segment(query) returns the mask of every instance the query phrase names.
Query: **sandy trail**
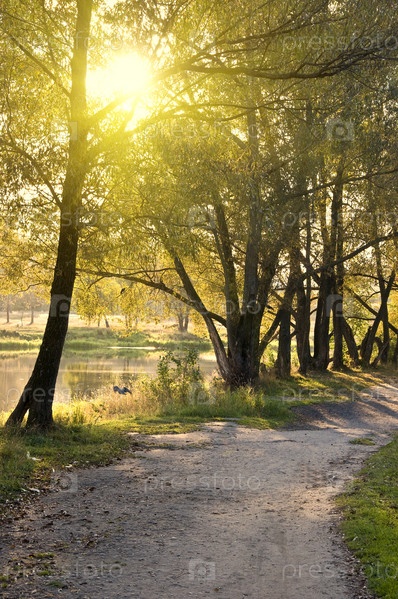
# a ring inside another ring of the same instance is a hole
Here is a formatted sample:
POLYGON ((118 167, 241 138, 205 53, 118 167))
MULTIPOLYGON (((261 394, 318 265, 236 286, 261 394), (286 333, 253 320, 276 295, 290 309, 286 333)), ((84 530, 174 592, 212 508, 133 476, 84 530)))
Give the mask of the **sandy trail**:
POLYGON ((302 422, 294 430, 262 431, 243 428, 232 422, 210 423, 199 431, 183 435, 131 436, 136 445, 134 456, 108 467, 68 472, 63 478, 61 490, 40 497, 21 519, 11 521, 3 526, 0 556, 0 573, 14 579, 17 571, 21 574, 0 595, 10 599, 24 599, 53 597, 102 598, 178 599, 211 597, 225 599, 357 599, 370 597, 357 570, 357 564, 345 548, 337 527, 339 517, 332 500, 359 469, 367 455, 390 440, 391 434, 398 426, 398 396, 396 387, 386 385, 372 390, 361 401, 300 408, 302 422), (376 446, 352 445, 348 440, 363 436, 372 437, 376 446))

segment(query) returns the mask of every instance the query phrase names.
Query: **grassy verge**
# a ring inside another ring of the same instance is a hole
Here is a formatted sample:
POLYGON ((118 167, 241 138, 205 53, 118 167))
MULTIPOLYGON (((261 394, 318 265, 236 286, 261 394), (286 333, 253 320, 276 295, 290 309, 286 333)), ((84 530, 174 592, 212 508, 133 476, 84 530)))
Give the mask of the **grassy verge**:
MULTIPOLYGON (((208 351, 212 348, 209 341, 188 333, 184 334, 165 332, 167 333, 155 333, 147 331, 135 331, 126 335, 122 330, 85 327, 70 327, 65 346, 65 353, 69 354, 94 351, 97 353, 101 351, 115 354, 117 350, 121 351, 136 347, 143 348, 154 347, 160 350, 165 349, 174 350, 194 348, 200 351, 208 351)), ((39 348, 42 338, 42 333, 36 330, 29 330, 26 326, 22 331, 8 330, 0 330, 0 352, 33 352, 39 348)))
POLYGON ((378 385, 383 384, 384 380, 383 372, 364 371, 356 369, 339 372, 333 372, 329 371, 317 373, 311 373, 311 375, 306 377, 296 374, 285 381, 280 380, 273 378, 266 379, 263 386, 267 395, 281 398, 292 406, 303 405, 328 401, 354 401, 359 399, 361 392, 374 385, 378 385))
POLYGON ((173 419, 151 418, 144 419, 128 417, 120 418, 113 421, 76 423, 74 416, 76 408, 81 418, 81 409, 78 404, 70 407, 70 418, 65 417, 65 413, 56 413, 56 426, 52 432, 46 435, 25 432, 15 433, 7 431, 4 427, 0 429, 0 504, 16 498, 21 494, 33 492, 38 488, 42 490, 56 486, 59 476, 59 471, 70 473, 76 468, 81 467, 105 465, 125 455, 133 442, 126 433, 134 431, 146 434, 186 432, 197 428, 197 424, 194 420, 176 423, 173 419))
POLYGON ((340 497, 338 501, 343 510, 344 518, 342 527, 348 546, 362 562, 364 571, 368 579, 370 588, 382 599, 397 599, 398 593, 398 436, 395 440, 370 457, 360 475, 347 492, 340 497))
POLYGON ((169 364, 168 371, 155 381, 147 381, 143 387, 134 387, 132 395, 118 396, 105 390, 89 401, 76 399, 68 404, 56 404, 55 412, 56 429, 47 436, 21 432, 12 435, 1 426, 5 422, 6 414, 0 414, 0 501, 13 498, 28 488, 43 487, 51 483, 54 469, 71 469, 82 466, 108 464, 111 460, 126 454, 134 439, 127 432, 139 432, 144 434, 175 433, 193 430, 203 422, 228 418, 235 419, 242 425, 262 429, 279 427, 293 420, 291 406, 328 399, 352 400, 353 392, 380 381, 370 374, 362 373, 327 373, 306 378, 297 375, 287 381, 279 381, 270 377, 255 391, 245 388, 230 392, 217 385, 211 389, 202 382, 186 381, 184 369, 177 375, 169 364))
MULTIPOLYGON (((58 404, 54 410, 56 429, 47 435, 24 432, 12 433, 0 427, 0 502, 12 498, 33 488, 47 488, 54 480, 53 469, 69 472, 78 467, 107 464, 125 454, 134 442, 134 437, 128 436, 128 432, 138 432, 143 434, 178 433, 194 430, 205 421, 228 418, 239 420, 245 425, 266 428, 279 426, 292 418, 289 408, 282 402, 265 398, 263 393, 247 389, 234 392, 218 392, 211 402, 185 406, 161 405, 137 389, 131 396, 111 396, 105 391, 92 401, 76 400, 68 404, 58 404)), ((0 425, 4 424, 7 415, 0 413, 0 425)))

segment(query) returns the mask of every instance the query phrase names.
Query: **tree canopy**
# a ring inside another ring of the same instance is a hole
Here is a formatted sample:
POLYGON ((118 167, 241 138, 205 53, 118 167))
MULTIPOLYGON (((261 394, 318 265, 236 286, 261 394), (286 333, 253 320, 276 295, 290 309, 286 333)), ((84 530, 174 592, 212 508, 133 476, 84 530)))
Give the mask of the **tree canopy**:
MULTIPOLYGON (((220 374, 231 387, 256 383, 265 350, 274 337, 280 339, 276 366, 279 376, 289 376, 293 339, 301 372, 361 362, 366 365, 395 358, 390 335, 398 332, 389 315, 389 299, 395 288, 397 159, 395 134, 397 37, 389 3, 315 0, 251 2, 244 0, 229 2, 172 0, 161 4, 156 2, 28 1, 5 0, 0 9, 1 89, 0 155, 2 192, 1 227, 6 265, 19 247, 18 269, 25 263, 35 267, 32 281, 49 281, 51 302, 48 321, 34 371, 8 423, 19 424, 28 411, 28 426, 52 426, 52 402, 76 277, 82 282, 118 278, 134 289, 138 286, 167 296, 197 312, 205 324, 215 352, 220 374), (364 312, 370 321, 367 329, 359 325, 364 312)), ((98 316, 105 296, 98 293, 83 308, 98 316)), ((4 280, 12 280, 5 267, 4 280)))

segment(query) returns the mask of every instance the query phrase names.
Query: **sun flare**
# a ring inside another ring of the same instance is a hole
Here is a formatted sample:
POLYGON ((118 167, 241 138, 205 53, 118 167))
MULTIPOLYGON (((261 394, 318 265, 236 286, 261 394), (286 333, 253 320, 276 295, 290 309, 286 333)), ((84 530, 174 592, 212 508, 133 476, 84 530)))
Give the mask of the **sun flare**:
POLYGON ((128 95, 135 96, 143 93, 150 83, 151 77, 150 65, 145 59, 136 53, 130 53, 119 55, 106 66, 89 71, 87 78, 87 86, 89 95, 97 97, 107 97, 119 95, 128 95))

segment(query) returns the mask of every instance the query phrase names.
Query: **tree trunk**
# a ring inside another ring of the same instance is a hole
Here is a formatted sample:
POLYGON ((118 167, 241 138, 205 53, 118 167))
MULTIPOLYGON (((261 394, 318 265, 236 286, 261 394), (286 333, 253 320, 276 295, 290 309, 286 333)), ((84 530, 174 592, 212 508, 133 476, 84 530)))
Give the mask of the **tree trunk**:
POLYGON ((283 307, 280 311, 280 325, 278 349, 278 355, 276 365, 276 369, 278 377, 283 379, 285 378, 289 378, 291 374, 291 352, 290 311, 283 307))
MULTIPOLYGON (((331 249, 333 260, 338 260, 342 258, 344 253, 343 199, 343 193, 344 153, 340 158, 337 170, 336 180, 333 190, 331 213, 331 249)), ((344 367, 343 352, 343 328, 344 306, 343 296, 345 271, 343 261, 335 266, 335 282, 334 293, 336 297, 342 300, 333 302, 333 335, 334 339, 333 366, 334 370, 340 370, 344 367)))
POLYGON ((189 316, 187 312, 181 311, 179 311, 177 315, 178 321, 178 331, 182 333, 183 333, 187 332, 189 320, 189 316))
POLYGON ((7 421, 6 426, 19 426, 28 411, 27 427, 48 430, 53 424, 52 406, 61 357, 68 328, 70 306, 76 274, 76 264, 79 234, 79 217, 83 187, 87 166, 86 92, 87 50, 91 18, 92 0, 79 0, 72 61, 72 84, 70 96, 71 120, 71 128, 69 144, 69 158, 63 186, 58 247, 53 279, 49 314, 40 350, 31 376, 25 387, 17 405, 7 421))
MULTIPOLYGON (((380 313, 383 330, 383 347, 380 354, 377 358, 377 364, 380 359, 383 364, 387 363, 390 343, 390 338, 388 316, 388 303, 383 301, 384 294, 386 293, 386 287, 383 274, 382 259, 381 253, 379 244, 374 247, 374 250, 376 258, 377 272, 380 294, 382 301, 381 300, 380 313)), ((377 236, 377 224, 374 229, 377 236)))
POLYGON ((323 371, 327 370, 329 363, 329 337, 330 315, 332 307, 332 301, 334 297, 332 293, 334 286, 333 278, 327 273, 323 272, 321 276, 315 326, 314 331, 314 357, 313 364, 317 370, 323 371))
POLYGON ((31 319, 29 324, 31 325, 34 324, 34 305, 32 302, 31 307, 31 319))
POLYGON ((29 411, 27 427, 36 427, 42 429, 48 429, 53 424, 52 411, 52 405, 57 377, 65 339, 68 328, 69 311, 75 277, 75 270, 78 238, 77 227, 74 222, 68 226, 63 225, 61 221, 57 259, 51 292, 51 298, 49 314, 41 346, 33 371, 17 405, 7 421, 7 425, 16 425, 21 423, 27 411, 29 411))
POLYGON ((358 366, 360 361, 359 356, 358 348, 351 328, 346 319, 343 316, 341 319, 342 330, 349 354, 354 366, 358 366))
POLYGON ((378 328, 386 309, 388 300, 395 278, 395 271, 393 270, 390 275, 389 279, 383 293, 381 293, 381 304, 379 310, 371 327, 369 327, 368 331, 361 345, 361 351, 362 363, 365 367, 369 367, 376 336, 378 328))
POLYGON ((8 294, 7 298, 6 309, 6 323, 9 324, 10 322, 10 315, 11 311, 10 302, 10 297, 8 294))
POLYGON ((296 334, 297 354, 299 362, 299 374, 306 375, 311 363, 310 342, 310 300, 305 290, 303 282, 300 280, 297 287, 296 298, 297 296, 296 325, 296 334))
POLYGON ((335 302, 333 308, 333 334, 334 340, 333 363, 333 370, 340 370, 344 367, 343 356, 343 325, 342 321, 343 317, 343 297, 339 296, 342 300, 339 302, 335 302))
POLYGON ((392 360, 392 362, 396 368, 398 364, 398 335, 397 333, 396 340, 393 357, 392 360))
POLYGON ((234 338, 234 343, 229 343, 228 348, 228 375, 226 379, 227 384, 232 388, 237 388, 241 386, 253 385, 258 381, 261 356, 260 353, 260 330, 263 311, 256 312, 247 312, 241 315, 240 321, 237 330, 233 332, 233 335, 229 335, 229 339, 234 338))

